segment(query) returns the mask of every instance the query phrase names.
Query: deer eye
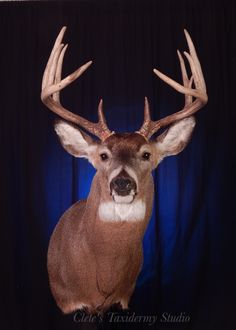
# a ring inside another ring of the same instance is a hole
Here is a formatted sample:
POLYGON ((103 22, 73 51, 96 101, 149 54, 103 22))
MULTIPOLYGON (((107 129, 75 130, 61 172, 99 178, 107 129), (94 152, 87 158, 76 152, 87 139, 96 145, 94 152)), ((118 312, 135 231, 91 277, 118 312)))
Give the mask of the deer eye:
POLYGON ((144 152, 142 155, 143 160, 149 160, 151 155, 149 152, 144 152))
POLYGON ((102 161, 106 161, 108 159, 108 155, 106 153, 102 153, 101 155, 100 153, 100 157, 102 161))

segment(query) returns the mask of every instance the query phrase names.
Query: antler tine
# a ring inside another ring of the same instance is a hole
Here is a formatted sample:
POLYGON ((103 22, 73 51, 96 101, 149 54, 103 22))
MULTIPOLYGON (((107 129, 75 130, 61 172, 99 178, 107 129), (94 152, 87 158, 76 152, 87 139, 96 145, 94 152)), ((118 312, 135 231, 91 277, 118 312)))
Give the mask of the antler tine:
POLYGON ((185 28, 184 31, 186 39, 190 53, 191 56, 195 64, 197 76, 200 84, 199 84, 204 91, 206 92, 206 86, 203 74, 201 67, 200 62, 197 55, 194 45, 190 36, 187 30, 185 28))
MULTIPOLYGON (((191 88, 193 80, 193 75, 189 80, 185 64, 182 56, 179 50, 177 50, 177 52, 179 59, 181 70, 183 83, 184 87, 191 88)), ((185 94, 185 106, 190 104, 192 101, 192 97, 191 95, 185 94)))
MULTIPOLYGON (((156 69, 153 70, 156 75, 165 82, 173 88, 179 92, 185 95, 185 105, 183 109, 173 114, 161 119, 157 121, 153 121, 149 118, 146 119, 147 116, 145 114, 144 122, 141 128, 138 133, 149 139, 151 136, 161 128, 192 115, 200 109, 207 103, 208 99, 206 91, 206 87, 200 63, 197 56, 196 51, 190 36, 188 32, 184 30, 189 50, 189 53, 185 52, 184 53, 189 63, 191 69, 192 75, 190 79, 188 77, 187 72, 183 58, 179 51, 177 51, 180 63, 181 71, 182 75, 183 85, 180 84, 156 69), (194 81, 195 88, 192 88, 192 84, 194 81), (195 100, 191 101, 194 96, 195 100)), ((145 102, 145 109, 146 107, 146 100, 145 102)))
POLYGON ((42 84, 42 89, 43 91, 45 87, 48 82, 48 78, 51 66, 54 58, 55 52, 57 49, 59 45, 60 45, 66 30, 66 27, 63 27, 57 37, 52 50, 49 58, 43 75, 42 84))
POLYGON ((106 124, 106 121, 102 109, 102 100, 100 103, 98 109, 98 113, 99 119, 98 123, 93 123, 82 117, 69 111, 62 106, 60 102, 60 97, 59 92, 74 81, 84 73, 92 63, 92 61, 87 62, 72 73, 62 80, 61 79, 62 66, 65 53, 68 46, 63 44, 62 40, 66 30, 66 27, 63 27, 60 32, 55 42, 43 75, 42 85, 41 100, 48 108, 61 117, 66 120, 74 123, 82 127, 89 132, 98 137, 103 141, 113 133, 109 129, 106 124))
MULTIPOLYGON (((57 84, 61 81, 62 67, 63 62, 65 53, 67 49, 68 45, 67 43, 62 49, 59 57, 57 66, 56 70, 55 79, 55 83, 57 84)), ((60 95, 59 91, 57 92, 55 92, 52 96, 55 101, 60 102, 60 95)))

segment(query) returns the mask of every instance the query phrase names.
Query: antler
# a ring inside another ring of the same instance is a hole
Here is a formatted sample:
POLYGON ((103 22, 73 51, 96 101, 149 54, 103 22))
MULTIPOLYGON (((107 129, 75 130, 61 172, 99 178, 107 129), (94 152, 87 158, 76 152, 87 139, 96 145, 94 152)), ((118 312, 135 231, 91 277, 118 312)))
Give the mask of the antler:
POLYGON ((184 61, 181 53, 177 51, 180 63, 181 71, 182 73, 183 85, 180 84, 162 73, 156 69, 153 70, 156 75, 161 79, 172 87, 179 92, 185 95, 185 105, 183 109, 173 114, 161 119, 157 121, 152 121, 150 117, 150 113, 149 106, 147 98, 145 98, 144 115, 144 121, 142 126, 137 133, 142 134, 147 140, 156 132, 161 128, 171 124, 177 121, 192 115, 204 106, 208 102, 208 97, 206 91, 206 87, 200 63, 198 59, 194 45, 188 32, 184 30, 185 35, 189 49, 189 53, 185 52, 184 53, 189 63, 191 69, 192 75, 190 79, 188 77, 184 61), (192 84, 194 81, 195 88, 192 88, 192 84), (195 100, 191 101, 194 96, 195 100))
POLYGON ((98 115, 99 119, 98 123, 94 123, 89 121, 82 117, 69 111, 62 106, 60 102, 60 97, 59 92, 83 74, 92 63, 92 60, 83 65, 71 74, 62 80, 61 79, 62 66, 65 53, 68 45, 63 45, 62 40, 66 30, 66 27, 63 27, 60 32, 56 40, 45 69, 43 77, 42 84, 41 100, 48 108, 61 117, 66 120, 74 123, 82 127, 94 135, 98 137, 103 141, 109 136, 113 134, 107 126, 105 118, 103 112, 103 103, 101 99, 98 108, 98 115))

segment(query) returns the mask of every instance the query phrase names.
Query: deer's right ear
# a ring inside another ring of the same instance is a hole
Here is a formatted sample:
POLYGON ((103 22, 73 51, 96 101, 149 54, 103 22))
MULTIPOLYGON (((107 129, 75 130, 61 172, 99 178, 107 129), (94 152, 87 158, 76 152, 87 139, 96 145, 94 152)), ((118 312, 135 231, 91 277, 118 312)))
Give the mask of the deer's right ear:
POLYGON ((54 127, 57 134, 63 147, 67 152, 76 157, 83 157, 88 159, 91 160, 92 154, 96 151, 97 147, 96 144, 91 137, 86 134, 81 130, 79 129, 74 125, 65 121, 60 120, 56 121, 56 122, 54 127))

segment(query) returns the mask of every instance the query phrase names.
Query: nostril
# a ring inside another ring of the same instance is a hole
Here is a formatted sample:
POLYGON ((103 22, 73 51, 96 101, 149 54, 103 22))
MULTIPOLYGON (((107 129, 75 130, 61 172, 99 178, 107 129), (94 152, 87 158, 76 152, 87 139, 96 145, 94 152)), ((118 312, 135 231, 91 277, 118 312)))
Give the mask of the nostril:
POLYGON ((125 196, 130 194, 132 190, 136 195, 136 185, 135 181, 132 178, 120 176, 113 179, 110 184, 110 189, 112 196, 114 192, 119 195, 121 196, 125 196))
POLYGON ((116 178, 113 183, 114 184, 114 188, 118 190, 132 190, 130 189, 134 188, 134 184, 131 179, 127 178, 121 178, 123 177, 119 178, 121 177, 117 178, 116 178))
POLYGON ((127 189, 131 189, 132 183, 133 182, 129 179, 125 179, 125 183, 124 184, 127 189))
POLYGON ((126 183, 127 188, 131 188, 132 184, 131 185, 131 181, 130 181, 126 183))
POLYGON ((121 190, 126 189, 129 183, 127 179, 121 178, 117 178, 114 183, 117 188, 121 190))

